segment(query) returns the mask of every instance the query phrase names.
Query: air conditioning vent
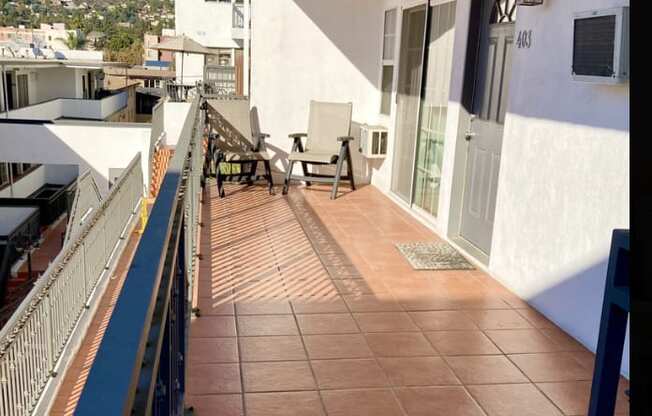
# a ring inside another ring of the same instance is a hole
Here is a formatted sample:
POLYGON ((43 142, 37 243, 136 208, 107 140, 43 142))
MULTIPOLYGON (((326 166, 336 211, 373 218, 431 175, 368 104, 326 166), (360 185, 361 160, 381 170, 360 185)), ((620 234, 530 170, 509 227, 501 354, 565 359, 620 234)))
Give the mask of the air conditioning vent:
POLYGON ((386 128, 381 126, 370 126, 365 124, 361 126, 360 146, 359 150, 364 157, 369 159, 372 158, 382 158, 386 157, 387 151, 387 143, 388 137, 386 128))
POLYGON ((574 18, 573 47, 572 69, 574 80, 608 83, 618 83, 623 82, 629 78, 629 7, 622 7, 613 9, 590 11, 576 14, 574 18))

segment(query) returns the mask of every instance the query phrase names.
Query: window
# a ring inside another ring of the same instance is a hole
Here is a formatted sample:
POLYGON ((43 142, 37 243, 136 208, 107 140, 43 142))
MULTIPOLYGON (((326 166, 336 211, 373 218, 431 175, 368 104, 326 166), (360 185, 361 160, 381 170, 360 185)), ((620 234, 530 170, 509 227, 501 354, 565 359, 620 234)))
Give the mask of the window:
POLYGON ((13 163, 11 164, 12 174, 14 180, 23 174, 23 169, 22 164, 18 163, 13 163))
POLYGON ((384 21, 382 62, 381 83, 381 99, 380 114, 389 115, 391 110, 391 96, 393 85, 394 63, 397 9, 390 9, 385 12, 384 21))
POLYGON ((0 163, 0 188, 4 187, 5 185, 9 183, 9 173, 8 168, 6 163, 0 163))

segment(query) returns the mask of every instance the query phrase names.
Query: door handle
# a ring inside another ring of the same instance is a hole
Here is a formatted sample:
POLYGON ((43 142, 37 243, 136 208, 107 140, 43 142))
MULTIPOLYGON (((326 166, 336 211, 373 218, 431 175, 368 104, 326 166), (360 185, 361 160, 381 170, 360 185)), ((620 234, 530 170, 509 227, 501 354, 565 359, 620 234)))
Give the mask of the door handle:
POLYGON ((477 133, 473 132, 471 128, 473 121, 477 118, 476 114, 470 114, 469 117, 469 123, 465 137, 466 141, 470 141, 471 139, 477 135, 477 133))

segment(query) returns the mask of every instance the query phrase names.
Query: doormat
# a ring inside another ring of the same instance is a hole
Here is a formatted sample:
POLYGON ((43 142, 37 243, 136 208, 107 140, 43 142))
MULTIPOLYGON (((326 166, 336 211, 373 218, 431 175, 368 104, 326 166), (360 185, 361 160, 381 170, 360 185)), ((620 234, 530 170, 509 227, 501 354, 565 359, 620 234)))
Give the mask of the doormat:
POLYGON ((435 242, 419 242, 397 243, 396 246, 401 253, 408 261, 413 268, 417 270, 469 270, 474 268, 456 249, 449 244, 443 241, 435 242))

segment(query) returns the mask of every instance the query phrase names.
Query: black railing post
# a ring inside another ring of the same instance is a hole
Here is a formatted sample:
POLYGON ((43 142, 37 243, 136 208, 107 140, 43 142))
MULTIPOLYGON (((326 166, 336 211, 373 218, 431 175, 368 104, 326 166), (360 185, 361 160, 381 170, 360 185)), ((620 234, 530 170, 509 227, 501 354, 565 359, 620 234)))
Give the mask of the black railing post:
POLYGON ((600 328, 588 416, 613 416, 615 407, 628 317, 630 308, 629 295, 630 255, 628 230, 614 230, 608 266, 600 328))

